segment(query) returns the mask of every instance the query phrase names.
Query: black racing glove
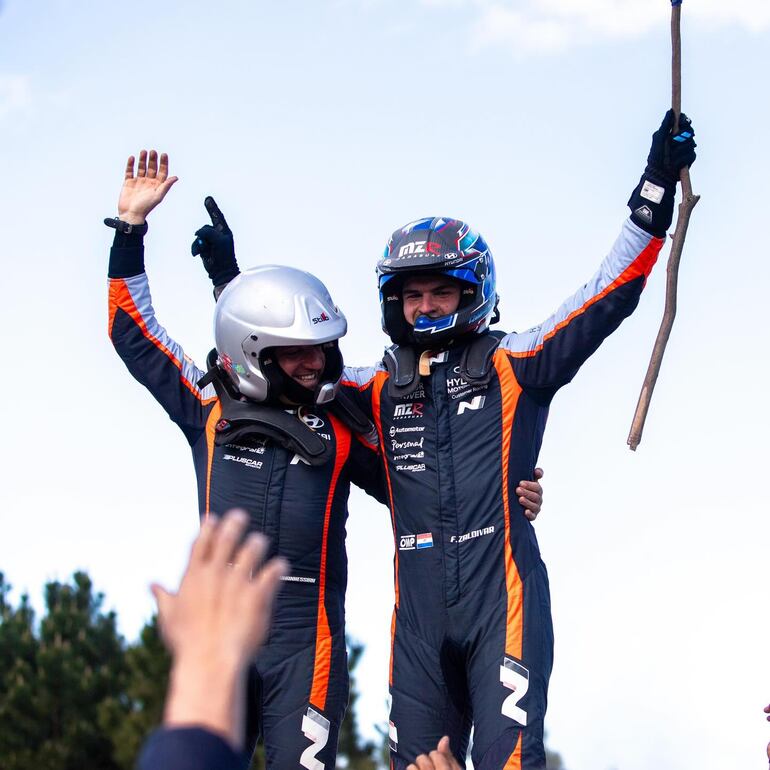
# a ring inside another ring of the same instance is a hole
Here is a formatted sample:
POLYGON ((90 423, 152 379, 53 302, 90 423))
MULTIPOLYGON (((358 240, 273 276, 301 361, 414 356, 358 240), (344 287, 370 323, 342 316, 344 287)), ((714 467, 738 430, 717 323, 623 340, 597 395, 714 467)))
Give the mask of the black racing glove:
POLYGON ((192 244, 191 251, 193 256, 201 256, 202 262, 215 288, 223 287, 240 273, 235 255, 233 234, 212 196, 207 196, 203 202, 211 218, 212 224, 204 226, 195 232, 196 238, 192 244))
POLYGON ((664 237, 672 222, 676 187, 681 169, 692 165, 696 159, 694 133, 691 122, 684 113, 680 114, 678 129, 673 134, 674 115, 673 110, 668 110, 659 129, 654 133, 645 171, 629 199, 628 204, 632 212, 631 218, 634 223, 656 237, 664 237))

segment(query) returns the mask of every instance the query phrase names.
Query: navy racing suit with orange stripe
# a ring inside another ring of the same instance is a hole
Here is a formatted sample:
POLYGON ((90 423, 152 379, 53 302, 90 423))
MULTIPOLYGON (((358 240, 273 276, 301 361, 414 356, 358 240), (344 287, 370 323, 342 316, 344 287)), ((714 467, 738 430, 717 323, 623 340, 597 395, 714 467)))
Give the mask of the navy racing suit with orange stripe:
POLYGON ((324 465, 309 465, 297 454, 271 440, 257 436, 222 445, 215 443, 215 427, 221 414, 220 401, 212 385, 197 386, 203 374, 155 319, 147 277, 143 269, 142 237, 118 234, 110 255, 109 333, 116 350, 134 377, 148 389, 182 431, 191 447, 198 485, 200 516, 237 507, 247 510, 253 530, 264 532, 270 539, 270 555, 281 554, 292 567, 277 598, 270 635, 255 662, 249 682, 249 740, 254 743, 258 731, 264 738, 268 767, 334 768, 338 734, 348 699, 348 676, 344 621, 344 600, 347 577, 345 533, 349 487, 352 481, 383 502, 382 470, 374 447, 352 431, 343 421, 323 407, 301 408, 296 415, 333 447, 332 458, 324 465))
POLYGON ((392 629, 390 738, 392 766, 400 770, 448 734, 456 757, 465 757, 471 723, 474 727, 472 757, 477 770, 545 768, 543 729, 553 644, 548 581, 533 528, 524 515, 514 490, 519 479, 532 478, 552 398, 602 342, 633 311, 663 243, 627 219, 611 251, 594 276, 542 324, 522 334, 510 333, 491 345, 491 361, 486 378, 472 381, 463 376, 464 344, 431 353, 430 372, 407 397, 392 392, 392 376, 384 364, 368 369, 346 369, 344 385, 359 396, 376 423, 389 491, 395 541, 395 606, 392 629))

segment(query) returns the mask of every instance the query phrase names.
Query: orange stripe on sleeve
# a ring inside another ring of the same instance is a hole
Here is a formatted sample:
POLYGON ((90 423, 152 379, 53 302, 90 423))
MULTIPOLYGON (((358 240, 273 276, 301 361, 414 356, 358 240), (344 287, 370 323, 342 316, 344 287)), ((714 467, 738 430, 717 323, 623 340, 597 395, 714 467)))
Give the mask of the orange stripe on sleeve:
POLYGON ((500 383, 502 399, 502 492, 504 513, 505 533, 504 555, 507 601, 506 638, 505 649, 506 654, 521 660, 523 639, 523 589, 521 579, 512 554, 509 490, 509 464, 512 428, 521 389, 514 375, 505 351, 497 350, 494 357, 494 363, 500 383))
POLYGON ((664 241, 655 237, 634 261, 627 267, 625 271, 603 290, 585 302, 582 306, 571 313, 552 330, 543 337, 543 342, 533 349, 525 351, 507 351, 508 356, 519 358, 532 357, 542 350, 544 344, 556 335, 559 331, 567 326, 576 318, 583 314, 593 305, 621 286, 642 276, 646 279, 655 263, 664 241))
POLYGON ((119 308, 129 315, 147 340, 164 353, 180 372, 180 379, 196 398, 205 405, 211 403, 216 397, 205 399, 201 398, 201 393, 197 386, 187 380, 182 373, 182 362, 176 357, 172 351, 148 331, 145 321, 135 304, 125 281, 121 279, 111 279, 109 285, 109 308, 108 331, 110 338, 112 334, 116 312, 119 308))
POLYGON ((354 381, 346 380, 341 380, 341 385, 356 389, 360 391, 366 390, 375 380, 377 375, 374 377, 370 378, 366 383, 360 384, 354 381))
MULTIPOLYGON (((215 431, 216 425, 221 416, 221 404, 217 403, 212 409, 207 419, 205 429, 207 452, 206 492, 204 518, 208 518, 211 512, 210 507, 211 476, 212 470, 215 445, 215 431)), ((221 510, 219 513, 224 514, 221 510)))
POLYGON ((338 480, 349 454, 351 441, 350 431, 334 415, 328 414, 336 437, 336 450, 335 463, 325 508, 321 557, 319 573, 319 587, 316 642, 314 669, 310 698, 310 702, 319 709, 324 710, 328 691, 331 664, 332 640, 325 605, 326 569, 328 537, 333 500, 336 490, 338 480))

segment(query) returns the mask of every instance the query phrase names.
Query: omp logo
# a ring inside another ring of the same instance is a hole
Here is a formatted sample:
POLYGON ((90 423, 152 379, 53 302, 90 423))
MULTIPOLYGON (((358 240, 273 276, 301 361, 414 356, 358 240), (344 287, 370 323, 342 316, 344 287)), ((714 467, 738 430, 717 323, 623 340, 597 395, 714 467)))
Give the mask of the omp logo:
POLYGON ((399 550, 416 550, 416 535, 407 535, 401 536, 399 546, 399 550))
POLYGON ((330 317, 324 312, 322 312, 320 316, 312 318, 312 322, 314 325, 320 323, 325 322, 330 320, 330 317))
POLYGON ((426 242, 425 240, 409 242, 408 243, 400 247, 398 255, 399 258, 411 255, 416 255, 428 253, 431 254, 441 254, 441 244, 434 242, 426 242))
POLYGON ((411 402, 413 403, 399 404, 396 405, 394 411, 394 418, 400 418, 419 417, 423 416, 423 411, 424 403, 418 402, 411 402))
POLYGON ((486 396, 480 394, 469 401, 463 401, 459 403, 457 414, 462 415, 467 410, 479 410, 483 408, 486 396))

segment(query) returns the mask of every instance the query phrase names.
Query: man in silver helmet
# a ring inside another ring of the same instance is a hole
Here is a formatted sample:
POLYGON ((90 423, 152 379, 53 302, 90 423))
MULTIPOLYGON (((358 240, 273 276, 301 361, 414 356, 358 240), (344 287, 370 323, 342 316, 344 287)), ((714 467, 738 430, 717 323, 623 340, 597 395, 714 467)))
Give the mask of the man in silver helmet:
MULTIPOLYGON (((218 294, 214 323, 216 349, 210 354, 206 373, 196 366, 156 320, 145 272, 143 239, 147 230, 146 217, 163 199, 177 178, 168 176, 168 156, 141 152, 138 161, 128 158, 116 219, 106 220, 116 231, 109 264, 109 333, 115 348, 134 377, 148 388, 183 432, 193 452, 201 517, 238 506, 249 514, 250 528, 270 536, 270 554, 284 556, 292 567, 276 603, 272 631, 253 668, 249 688, 249 746, 262 734, 268 767, 334 768, 339 727, 347 704, 348 682, 344 633, 344 598, 347 575, 344 539, 350 481, 384 502, 382 467, 377 459, 370 421, 337 389, 344 368, 337 341, 346 333, 346 320, 321 282, 309 273, 285 267, 264 266, 241 273, 226 261, 211 259, 208 250, 230 231, 212 199, 206 202, 213 224, 199 230, 195 248, 204 258, 218 294)), ((539 485, 526 488, 528 515, 536 516, 540 506, 539 485)))
POLYGON ((177 178, 168 176, 168 157, 142 151, 135 174, 133 157, 129 158, 119 204, 109 268, 109 332, 113 344, 133 376, 149 390, 183 432, 192 449, 201 517, 238 506, 249 514, 250 530, 264 532, 270 539, 270 556, 279 554, 291 564, 291 573, 284 577, 269 638, 256 659, 249 684, 249 744, 252 749, 258 734, 263 736, 268 767, 334 768, 338 733, 348 699, 348 679, 344 621, 344 600, 347 570, 344 540, 349 486, 352 481, 381 500, 378 465, 367 419, 335 397, 343 367, 337 341, 346 333, 346 320, 319 279, 289 267, 265 266, 241 274, 222 292, 216 307, 214 326, 216 349, 210 353, 207 371, 199 370, 156 319, 144 267, 143 241, 147 215, 163 198, 177 178))

